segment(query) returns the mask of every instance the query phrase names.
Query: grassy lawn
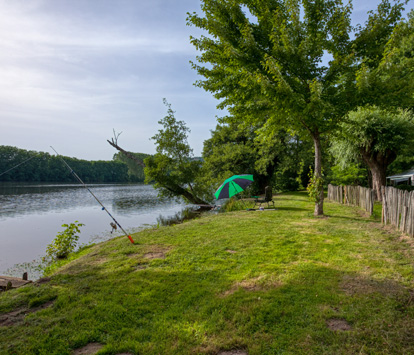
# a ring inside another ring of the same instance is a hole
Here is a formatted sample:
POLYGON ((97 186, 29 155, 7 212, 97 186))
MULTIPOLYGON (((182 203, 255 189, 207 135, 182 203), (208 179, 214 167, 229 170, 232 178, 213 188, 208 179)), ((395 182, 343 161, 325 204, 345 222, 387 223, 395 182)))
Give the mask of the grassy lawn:
POLYGON ((171 227, 145 230, 133 236, 137 244, 131 245, 126 237, 96 245, 82 252, 80 257, 58 270, 49 281, 0 294, 0 354, 70 354, 91 342, 103 345, 98 354, 215 354, 238 349, 240 354, 414 354, 414 251, 407 240, 388 228, 383 228, 377 219, 370 218, 357 208, 326 202, 324 219, 312 217, 313 207, 304 193, 282 194, 276 198, 276 211, 243 211, 207 216, 171 227))

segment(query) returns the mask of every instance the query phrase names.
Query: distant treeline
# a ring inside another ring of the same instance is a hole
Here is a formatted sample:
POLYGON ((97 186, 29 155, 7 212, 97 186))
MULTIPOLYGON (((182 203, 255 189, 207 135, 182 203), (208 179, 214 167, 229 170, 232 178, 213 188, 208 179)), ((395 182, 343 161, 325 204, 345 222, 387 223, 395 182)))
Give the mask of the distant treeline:
MULTIPOLYGON (((117 161, 121 162, 127 165, 128 169, 129 181, 132 182, 144 182, 145 179, 144 168, 129 159, 122 154, 117 152, 114 156, 114 160, 117 161)), ((143 153, 133 153, 131 152, 135 157, 144 162, 144 158, 145 159, 151 156, 150 155, 143 153)))
MULTIPOLYGON (((68 168, 63 163, 61 159, 44 152, 29 151, 10 146, 0 146, 0 177, 0 181, 21 182, 72 182, 76 181, 68 168), (8 170, 30 158, 32 159, 4 174, 8 170)), ((130 172, 128 166, 115 156, 113 161, 92 161, 80 160, 75 158, 63 157, 65 160, 85 183, 106 183, 129 182, 140 182, 144 180, 143 171, 141 176, 137 176, 130 172)))

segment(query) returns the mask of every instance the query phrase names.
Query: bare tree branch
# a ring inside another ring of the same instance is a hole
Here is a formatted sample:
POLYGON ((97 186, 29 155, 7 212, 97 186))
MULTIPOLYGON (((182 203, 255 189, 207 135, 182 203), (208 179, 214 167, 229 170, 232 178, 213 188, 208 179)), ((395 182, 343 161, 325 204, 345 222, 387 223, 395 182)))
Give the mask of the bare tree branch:
POLYGON ((139 165, 145 168, 145 163, 130 152, 126 151, 120 147, 117 143, 118 139, 119 136, 122 132, 117 135, 115 134, 115 130, 114 133, 114 138, 111 139, 111 141, 109 140, 106 141, 112 146, 119 151, 128 158, 134 161, 135 162, 139 165))

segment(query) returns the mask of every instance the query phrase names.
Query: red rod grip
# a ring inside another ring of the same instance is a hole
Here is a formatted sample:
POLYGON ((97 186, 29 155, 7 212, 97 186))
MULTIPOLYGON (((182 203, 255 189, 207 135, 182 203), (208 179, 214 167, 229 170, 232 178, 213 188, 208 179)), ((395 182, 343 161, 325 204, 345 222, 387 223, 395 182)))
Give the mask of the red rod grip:
POLYGON ((128 235, 128 237, 132 244, 134 244, 134 241, 130 235, 128 235))

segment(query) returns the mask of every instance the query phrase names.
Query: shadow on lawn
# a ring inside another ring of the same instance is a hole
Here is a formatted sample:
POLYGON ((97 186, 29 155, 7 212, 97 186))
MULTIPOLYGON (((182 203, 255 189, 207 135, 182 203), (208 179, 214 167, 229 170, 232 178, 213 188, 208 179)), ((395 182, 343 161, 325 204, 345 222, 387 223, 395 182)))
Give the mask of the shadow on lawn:
MULTIPOLYGON (((276 265, 274 258, 249 261, 250 272, 242 279, 239 269, 246 268, 246 260, 235 258, 232 267, 226 267, 227 253, 208 262, 204 259, 191 259, 189 255, 170 257, 167 252, 165 259, 148 261, 138 255, 135 259, 127 255, 118 259, 113 270, 92 260, 89 266, 72 264, 65 270, 69 275, 59 274, 52 282, 76 296, 65 303, 57 300, 58 316, 73 320, 69 330, 66 323, 52 322, 49 318, 48 336, 31 344, 31 351, 38 351, 50 347, 63 353, 96 341, 106 344, 107 350, 116 343, 119 348, 111 348, 112 353, 123 352, 122 347, 133 339, 135 353, 167 353, 173 349, 175 353, 218 353, 223 350, 242 349, 256 353, 296 352, 301 353, 357 353, 362 347, 366 353, 411 353, 414 348, 414 320, 406 315, 413 312, 412 292, 393 280, 376 280, 361 274, 342 271, 338 265, 332 267, 317 260, 302 260, 276 265), (328 325, 333 321, 347 321, 349 329, 331 330, 328 325), (147 269, 138 270, 134 267, 137 262, 146 263, 147 269), (50 339, 59 339, 64 334, 67 341, 54 344, 50 339)), ((33 324, 39 324, 43 318, 37 318, 33 324)))
POLYGON ((350 221, 361 222, 376 222, 376 220, 372 219, 369 218, 371 217, 366 217, 362 216, 358 217, 349 217, 337 214, 324 214, 324 217, 328 218, 344 220, 350 221))
POLYGON ((310 210, 308 209, 296 207, 281 207, 277 206, 277 203, 276 205, 276 210, 285 211, 304 211, 308 212, 310 210))

